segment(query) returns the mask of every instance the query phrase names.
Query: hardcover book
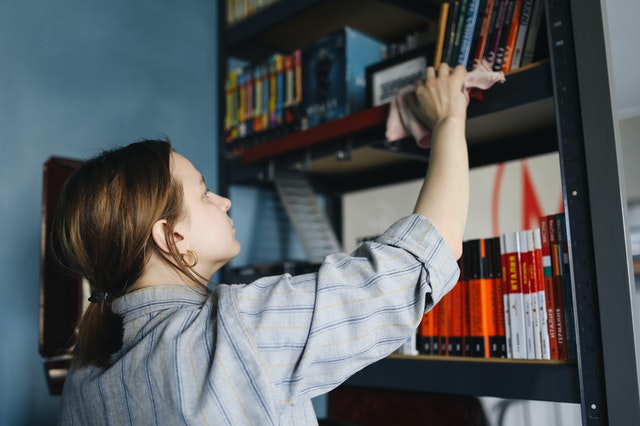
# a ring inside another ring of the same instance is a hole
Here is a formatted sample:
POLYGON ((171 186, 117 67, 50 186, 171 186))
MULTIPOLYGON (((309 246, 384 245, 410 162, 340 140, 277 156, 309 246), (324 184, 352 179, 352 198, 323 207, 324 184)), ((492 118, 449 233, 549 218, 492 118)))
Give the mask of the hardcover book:
POLYGON ((385 52, 385 46, 382 42, 346 26, 305 46, 302 50, 301 60, 302 64, 303 128, 308 128, 324 122, 336 119, 364 109, 366 96, 366 67, 383 59, 385 52))

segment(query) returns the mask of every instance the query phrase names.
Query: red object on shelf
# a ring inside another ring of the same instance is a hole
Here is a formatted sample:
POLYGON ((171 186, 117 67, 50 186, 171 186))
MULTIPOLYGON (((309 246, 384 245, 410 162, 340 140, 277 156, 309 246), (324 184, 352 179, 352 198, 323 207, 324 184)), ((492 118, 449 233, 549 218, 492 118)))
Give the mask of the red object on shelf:
POLYGON ((290 134, 255 146, 245 150, 242 157, 245 163, 251 163, 266 160, 270 158, 319 144, 357 134, 357 133, 385 126, 390 105, 386 104, 364 110, 339 119, 334 120, 315 126, 303 131, 290 134))

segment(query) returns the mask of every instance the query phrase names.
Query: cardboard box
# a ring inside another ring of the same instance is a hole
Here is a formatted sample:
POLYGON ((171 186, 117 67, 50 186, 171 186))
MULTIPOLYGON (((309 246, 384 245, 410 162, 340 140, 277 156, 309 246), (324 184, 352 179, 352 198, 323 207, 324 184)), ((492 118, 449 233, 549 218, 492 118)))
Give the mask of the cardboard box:
POLYGON ((311 127, 321 123, 345 116, 365 108, 366 90, 366 67, 383 59, 385 55, 386 47, 383 43, 351 28, 345 27, 309 44, 302 49, 302 84, 303 128, 311 127))

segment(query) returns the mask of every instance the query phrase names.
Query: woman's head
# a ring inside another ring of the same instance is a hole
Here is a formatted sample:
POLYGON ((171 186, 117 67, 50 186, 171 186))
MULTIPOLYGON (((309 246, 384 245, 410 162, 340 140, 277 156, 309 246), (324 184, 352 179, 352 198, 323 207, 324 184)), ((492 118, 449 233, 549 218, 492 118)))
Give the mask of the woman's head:
MULTIPOLYGON (((173 277, 181 277, 186 284, 203 287, 214 272, 212 258, 217 254, 204 244, 199 227, 205 227, 207 220, 219 213, 210 213, 194 199, 192 183, 186 180, 196 171, 189 161, 172 150, 168 141, 146 140, 108 151, 84 163, 69 179, 61 193, 53 229, 53 247, 55 255, 63 265, 86 280, 93 294, 110 300, 123 294, 155 269, 174 272, 173 277), (196 256, 201 259, 195 265, 196 256)), ((119 319, 101 303, 91 303, 82 321, 76 345, 77 360, 82 364, 92 363, 106 366, 110 354, 121 346, 121 325, 119 319)), ((222 206, 226 199, 207 193, 201 204, 212 204, 208 199, 215 197, 218 210, 224 210, 224 225, 231 223, 226 213, 229 208, 222 206)), ((216 235, 207 234, 210 240, 216 240, 216 235)), ((227 234, 221 236, 226 240, 227 234)))

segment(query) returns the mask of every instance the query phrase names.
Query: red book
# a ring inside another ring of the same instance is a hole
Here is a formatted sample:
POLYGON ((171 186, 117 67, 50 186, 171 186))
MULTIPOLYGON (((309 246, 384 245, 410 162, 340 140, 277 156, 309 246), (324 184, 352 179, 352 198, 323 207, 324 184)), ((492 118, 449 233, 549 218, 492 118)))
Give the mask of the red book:
POLYGON ((526 329, 524 309, 524 298, 521 271, 521 263, 519 245, 519 241, 517 232, 504 233, 504 260, 506 263, 507 297, 509 305, 509 317, 511 344, 511 354, 514 359, 527 359, 526 340, 526 329))
POLYGON ((459 261, 461 269, 461 274, 457 284, 450 292, 450 312, 449 325, 448 348, 448 354, 451 356, 462 356, 464 353, 464 348, 463 344, 464 336, 463 334, 464 330, 463 323, 465 320, 463 301, 463 293, 466 289, 464 282, 462 261, 459 261))
POLYGON ((566 330, 564 304, 564 298, 562 286, 562 277, 561 273, 562 263, 562 250, 560 244, 558 244, 558 236, 557 223, 554 214, 547 216, 547 223, 550 247, 552 270, 552 280, 554 299, 554 318, 555 322, 558 351, 558 359, 567 359, 568 351, 567 353, 566 330))
POLYGON ((542 264, 543 282, 545 293, 545 298, 547 326, 549 341, 549 353, 550 359, 559 359, 558 349, 555 302, 555 295, 553 277, 553 271, 551 257, 551 247, 549 237, 549 229, 547 216, 542 216, 540 220, 541 252, 542 264))
POLYGON ((507 72, 510 70, 514 54, 517 36, 520 26, 520 17, 524 0, 515 0, 513 12, 510 23, 506 43, 504 47, 504 55, 502 65, 502 71, 507 72))
POLYGON ((532 268, 531 272, 533 279, 536 284, 536 315, 533 320, 537 319, 538 323, 540 341, 541 359, 550 359, 549 334, 547 320, 546 295, 544 280, 544 276, 542 256, 542 241, 540 228, 536 228, 532 230, 533 244, 532 268))

